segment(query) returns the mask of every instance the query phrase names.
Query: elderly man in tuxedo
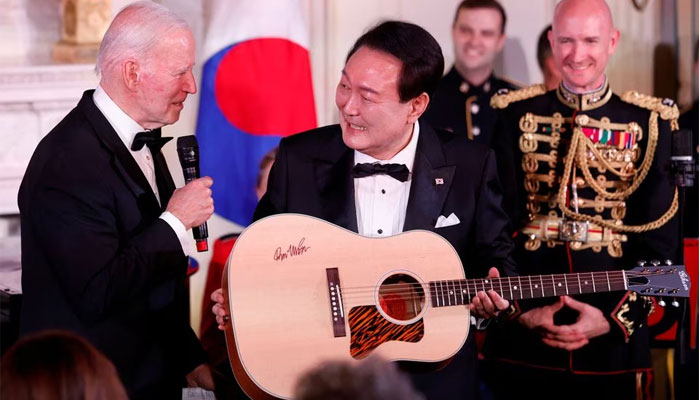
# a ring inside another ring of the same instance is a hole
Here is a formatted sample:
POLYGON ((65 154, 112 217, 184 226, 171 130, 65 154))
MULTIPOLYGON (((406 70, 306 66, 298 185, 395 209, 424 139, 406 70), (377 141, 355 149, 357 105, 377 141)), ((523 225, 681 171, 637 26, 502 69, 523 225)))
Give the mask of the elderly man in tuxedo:
POLYGON ((39 144, 30 162, 19 192, 21 219, 23 302, 21 316, 21 332, 25 334, 46 329, 66 329, 85 337, 113 362, 131 398, 180 398, 184 382, 213 389, 211 376, 204 362, 204 354, 188 322, 185 280, 188 254, 193 247, 187 231, 207 220, 213 212, 211 193, 212 178, 204 177, 176 189, 160 149, 169 138, 160 138, 160 127, 177 121, 187 96, 197 91, 192 71, 194 60, 194 39, 186 21, 159 5, 149 1, 131 4, 118 14, 107 31, 99 51, 97 69, 101 77, 98 88, 85 92, 79 103, 39 144))

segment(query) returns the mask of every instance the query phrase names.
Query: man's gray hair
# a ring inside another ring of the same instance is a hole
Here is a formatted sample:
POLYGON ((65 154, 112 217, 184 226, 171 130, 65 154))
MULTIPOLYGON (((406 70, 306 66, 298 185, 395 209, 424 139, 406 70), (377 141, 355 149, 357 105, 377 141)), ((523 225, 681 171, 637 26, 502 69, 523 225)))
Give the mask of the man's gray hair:
MULTIPOLYGON (((95 69, 99 75, 117 66, 126 59, 134 59, 146 62, 150 55, 149 53, 159 40, 165 37, 172 31, 191 28, 185 20, 165 7, 152 1, 138 1, 123 8, 115 17, 108 29, 101 43, 97 56, 97 61, 95 69)), ((169 57, 168 53, 156 56, 169 57)))

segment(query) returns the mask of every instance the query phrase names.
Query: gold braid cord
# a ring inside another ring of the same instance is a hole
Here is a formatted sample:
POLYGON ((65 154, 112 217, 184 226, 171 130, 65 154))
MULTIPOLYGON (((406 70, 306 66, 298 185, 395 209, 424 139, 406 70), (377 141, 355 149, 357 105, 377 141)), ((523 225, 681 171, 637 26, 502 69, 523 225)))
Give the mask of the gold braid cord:
POLYGON ((675 104, 665 105, 661 98, 645 95, 633 90, 625 92, 620 96, 621 100, 648 110, 655 111, 659 114, 662 119, 666 120, 670 120, 671 130, 674 131, 679 129, 677 120, 679 116, 679 110, 675 104))
POLYGON ((616 173, 615 169, 606 162, 604 158, 596 148, 594 144, 583 135, 579 126, 575 128, 575 136, 581 142, 578 147, 577 164, 583 173, 587 183, 600 195, 607 199, 624 200, 635 191, 639 187, 646 177, 653 162, 655 152, 658 141, 658 118, 656 112, 651 112, 649 122, 649 134, 648 143, 644 159, 640 167, 640 171, 629 187, 622 191, 613 193, 608 192, 594 179, 586 162, 586 148, 590 149, 596 157, 596 159, 609 169, 611 172, 616 173))
POLYGON ((537 84, 521 89, 502 94, 495 94, 490 101, 490 106, 495 109, 503 109, 507 107, 512 103, 541 95, 547 92, 546 86, 542 84, 537 84))
POLYGON ((658 138, 658 116, 657 112, 651 112, 649 124, 649 140, 639 174, 629 187, 620 192, 610 193, 600 186, 592 176, 586 164, 586 148, 590 148, 588 140, 579 126, 574 131, 565 161, 564 170, 557 197, 559 207, 563 214, 574 220, 591 222, 620 232, 631 232, 638 233, 657 229, 669 221, 676 214, 678 207, 678 191, 676 187, 672 202, 668 210, 656 220, 642 225, 631 225, 617 224, 604 220, 599 216, 591 216, 574 212, 566 206, 566 193, 575 160, 577 165, 583 172, 586 182, 601 196, 606 199, 623 199, 634 192, 646 177, 652 164, 658 138))

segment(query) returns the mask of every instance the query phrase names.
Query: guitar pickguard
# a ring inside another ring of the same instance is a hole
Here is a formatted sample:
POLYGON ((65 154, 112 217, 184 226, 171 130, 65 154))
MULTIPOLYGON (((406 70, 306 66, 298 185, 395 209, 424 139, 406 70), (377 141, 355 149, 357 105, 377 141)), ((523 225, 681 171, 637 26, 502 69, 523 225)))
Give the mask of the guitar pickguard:
POLYGON ((348 315, 348 320, 351 333, 351 340, 350 353, 353 358, 358 359, 366 358, 375 348, 384 343, 390 341, 418 342, 424 337, 424 324, 422 319, 408 325, 401 325, 395 324, 385 319, 379 312, 375 306, 359 306, 351 309, 348 315))

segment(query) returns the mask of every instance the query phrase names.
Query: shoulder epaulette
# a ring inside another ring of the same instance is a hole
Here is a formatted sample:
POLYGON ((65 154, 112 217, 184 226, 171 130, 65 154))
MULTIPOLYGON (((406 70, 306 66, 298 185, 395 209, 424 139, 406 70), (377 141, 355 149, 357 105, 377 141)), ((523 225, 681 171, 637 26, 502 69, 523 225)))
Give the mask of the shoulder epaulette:
POLYGON ((547 91, 546 87, 542 84, 535 84, 521 89, 502 93, 500 92, 491 97, 490 104, 493 109, 503 109, 509 106, 511 103, 531 98, 546 93, 547 91))
POLYGON ((653 111, 657 112, 662 119, 674 121, 679 117, 679 110, 675 103, 669 99, 663 99, 656 97, 642 94, 633 90, 623 92, 621 99, 625 102, 653 111))

